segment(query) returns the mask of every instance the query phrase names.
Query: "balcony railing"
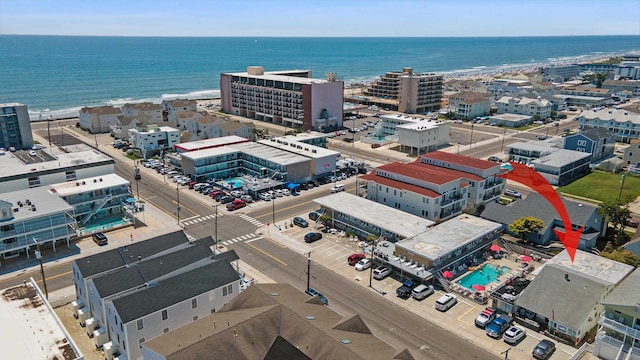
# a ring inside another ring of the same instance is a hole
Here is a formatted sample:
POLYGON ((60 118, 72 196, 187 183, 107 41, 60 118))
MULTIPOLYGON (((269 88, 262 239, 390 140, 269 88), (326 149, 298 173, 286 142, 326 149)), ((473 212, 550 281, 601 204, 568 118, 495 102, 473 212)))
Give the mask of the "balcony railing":
POLYGON ((625 334, 634 338, 640 340, 640 330, 635 329, 612 319, 608 318, 602 314, 599 321, 601 325, 625 334))

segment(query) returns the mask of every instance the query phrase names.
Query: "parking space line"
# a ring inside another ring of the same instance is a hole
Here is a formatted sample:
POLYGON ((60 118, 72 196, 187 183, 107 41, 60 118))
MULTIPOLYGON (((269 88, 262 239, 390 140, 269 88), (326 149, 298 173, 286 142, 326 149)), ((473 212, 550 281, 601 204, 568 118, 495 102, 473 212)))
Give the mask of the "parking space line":
POLYGON ((262 237, 258 237, 250 240, 248 240, 244 243, 250 243, 264 238, 262 237))
POLYGON ((476 306, 474 305, 470 307, 470 308, 457 318, 458 320, 463 321, 460 319, 465 316, 470 312, 475 309, 476 306))

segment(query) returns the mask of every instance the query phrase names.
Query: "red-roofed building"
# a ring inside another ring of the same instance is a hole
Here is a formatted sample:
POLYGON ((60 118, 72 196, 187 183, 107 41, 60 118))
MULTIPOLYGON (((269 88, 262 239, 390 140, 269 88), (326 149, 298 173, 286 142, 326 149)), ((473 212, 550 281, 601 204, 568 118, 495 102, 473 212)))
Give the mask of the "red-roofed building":
POLYGON ((423 156, 414 162, 406 164, 400 163, 393 163, 384 165, 377 168, 371 173, 360 178, 367 181, 367 199, 434 221, 441 221, 460 214, 464 210, 472 212, 476 211, 478 206, 498 199, 505 186, 504 179, 492 176, 499 173, 499 165, 491 162, 437 151, 423 156))

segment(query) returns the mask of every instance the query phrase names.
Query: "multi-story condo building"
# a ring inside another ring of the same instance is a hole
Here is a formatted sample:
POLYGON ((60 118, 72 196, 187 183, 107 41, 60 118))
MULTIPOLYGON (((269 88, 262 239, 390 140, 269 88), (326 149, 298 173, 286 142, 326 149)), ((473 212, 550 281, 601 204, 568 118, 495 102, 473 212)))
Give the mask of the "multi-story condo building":
POLYGON ((28 112, 27 106, 19 103, 9 103, 5 104, 0 104, 0 147, 7 149, 11 148, 22 149, 31 147, 33 144, 33 139, 31 130, 30 119, 28 112))
POLYGON ((424 73, 415 73, 411 67, 405 67, 402 71, 389 72, 379 78, 368 88, 363 92, 363 96, 358 96, 350 97, 349 100, 368 105, 375 105, 381 108, 406 113, 424 113, 440 110, 443 93, 443 84, 444 82, 442 74, 424 73))
POLYGON ((163 120, 163 107, 159 104, 148 102, 144 102, 140 103, 128 103, 122 106, 121 109, 122 113, 126 116, 135 116, 144 114, 149 116, 148 123, 155 123, 159 122, 163 120))
POLYGON ((408 146, 411 150, 411 154, 415 148, 417 154, 433 151, 449 143, 450 135, 450 123, 446 121, 441 121, 436 119, 398 114, 387 114, 379 116, 381 124, 377 129, 373 138, 367 137, 361 138, 362 142, 380 143, 380 138, 386 143, 395 142, 400 144, 403 150, 408 146))
POLYGON ((579 129, 591 127, 596 128, 605 128, 614 135, 616 141, 628 143, 634 139, 638 139, 640 134, 640 114, 621 109, 612 109, 607 108, 598 110, 583 111, 577 118, 579 129))
POLYGON ((221 101, 223 111, 232 114, 281 125, 288 127, 300 127, 306 130, 324 130, 342 126, 344 83, 340 81, 336 81, 334 76, 328 76, 328 80, 314 79, 310 70, 298 70, 265 72, 262 66, 249 66, 246 72, 236 73, 222 73, 220 77, 221 101))
POLYGON ((2 192, 7 192, 43 186, 114 173, 114 160, 106 155, 84 144, 78 144, 38 151, 40 162, 31 162, 25 163, 22 157, 17 157, 14 153, 8 152, 0 157, 0 182, 2 186, 2 192))
POLYGON ((129 130, 129 138, 133 147, 140 150, 144 158, 146 158, 158 154, 162 151, 169 149, 173 149, 174 146, 180 142, 180 130, 165 126, 160 126, 150 125, 148 126, 129 130))
POLYGON ((611 99, 611 91, 610 89, 581 86, 572 86, 560 90, 560 94, 555 95, 553 97, 565 102, 569 106, 578 106, 589 107, 606 105, 611 99))
POLYGON ((539 68, 539 71, 545 81, 551 81, 561 83, 572 78, 576 77, 582 70, 579 64, 568 64, 566 65, 551 65, 539 68))
POLYGON ((449 106, 452 110, 456 118, 461 119, 473 119, 476 117, 489 115, 491 102, 490 101, 490 94, 486 93, 472 92, 460 92, 455 94, 451 94, 449 97, 449 106))
POLYGON ((93 134, 110 132, 113 127, 118 125, 118 116, 122 115, 122 111, 118 108, 111 106, 102 106, 98 107, 84 107, 80 109, 78 122, 80 127, 81 128, 88 131, 93 134))
POLYGON ((499 114, 508 113, 522 115, 526 115, 534 117, 536 116, 540 119, 550 118, 552 105, 548 100, 544 99, 519 98, 515 98, 507 96, 504 96, 496 102, 499 114))
POLYGON ((197 111, 197 103, 195 100, 181 99, 176 99, 172 100, 163 100, 160 104, 164 111, 169 115, 184 111, 197 111))
MULTIPOLYGON (((621 91, 625 91, 625 90, 630 92, 632 96, 636 97, 640 97, 640 80, 605 80, 602 85, 602 89, 608 89, 614 94, 621 91)), ((640 72, 640 66, 639 68, 639 74, 640 72)))
POLYGON ((477 159, 466 158, 466 164, 462 160, 466 157, 439 152, 434 152, 425 155, 416 161, 408 164, 396 163, 380 166, 371 173, 361 177, 367 184, 366 198, 433 221, 442 221, 458 215, 464 210, 474 211, 479 205, 496 199, 504 188, 504 180, 493 176, 499 172, 499 166, 494 163, 477 159))
POLYGON ((640 141, 635 140, 631 142, 630 146, 629 146, 623 150, 623 156, 622 158, 624 162, 632 171, 636 172, 640 172, 640 141))
POLYGON ((7 192, 3 191, 0 195, 0 254, 4 260, 25 254, 30 257, 38 244, 45 244, 53 247, 54 251, 58 242, 63 241, 69 246, 69 239, 77 233, 74 229, 75 219, 73 213, 73 207, 68 204, 59 196, 45 187, 7 192))
POLYGON ((609 157, 613 156, 615 142, 612 134, 604 128, 584 128, 581 132, 571 135, 565 137, 563 143, 563 148, 565 149, 590 153, 592 154, 591 162, 596 162, 609 157))
POLYGON ((608 360, 623 359, 640 360, 640 316, 638 312, 638 299, 637 292, 640 285, 640 270, 636 269, 617 285, 601 302, 604 307, 598 321, 598 329, 592 353, 600 359, 608 360))

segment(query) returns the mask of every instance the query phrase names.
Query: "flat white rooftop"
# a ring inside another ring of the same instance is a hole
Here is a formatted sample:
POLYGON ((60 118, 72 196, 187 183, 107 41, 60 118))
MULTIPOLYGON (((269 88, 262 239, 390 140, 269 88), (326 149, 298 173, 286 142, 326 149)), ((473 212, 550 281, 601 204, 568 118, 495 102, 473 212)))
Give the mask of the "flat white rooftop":
POLYGON ((115 174, 108 174, 100 176, 82 179, 51 185, 49 187, 51 193, 61 196, 66 196, 68 195, 82 193, 124 185, 129 185, 129 181, 115 174))
POLYGON ((295 153, 306 157, 315 158, 323 158, 329 156, 340 156, 339 152, 297 141, 280 138, 273 138, 271 139, 258 141, 258 143, 277 148, 289 152, 295 153))
POLYGON ((8 202, 12 204, 13 220, 7 221, 5 223, 27 220, 53 214, 58 214, 67 211, 72 211, 73 207, 68 204, 59 196, 50 192, 48 187, 39 187, 29 189, 21 190, 5 193, 0 195, 0 200, 8 202), (32 204, 28 206, 27 199, 32 204), (22 202, 22 207, 18 204, 22 202))
POLYGON ((24 163, 11 152, 7 152, 0 156, 0 182, 5 178, 13 177, 18 178, 22 178, 27 174, 36 174, 44 172, 61 172, 67 169, 84 168, 101 164, 114 164, 115 162, 112 158, 99 151, 92 148, 84 144, 66 146, 61 149, 54 147, 43 150, 46 153, 52 156, 55 160, 28 164, 24 163))
POLYGON ((482 237, 493 233, 499 230, 502 226, 501 224, 467 214, 463 214, 458 216, 430 228, 411 238, 408 238, 396 243, 396 247, 404 248, 434 261, 446 254, 482 237))
POLYGON ((273 163, 285 166, 288 165, 300 163, 309 162, 309 157, 304 156, 260 143, 254 142, 246 142, 248 143, 243 143, 231 145, 228 147, 236 149, 250 155, 273 162, 273 163))
POLYGON ((532 117, 528 115, 524 115, 509 113, 504 113, 502 114, 495 114, 490 116, 490 119, 494 119, 506 121, 517 121, 526 120, 531 118, 532 117))
POLYGON ((55 359, 77 359, 80 355, 73 348, 61 327, 56 321, 56 315, 50 311, 29 281, 26 287, 20 286, 2 290, 2 296, 0 300, 0 325, 0 344, 4 359, 32 359, 36 360, 55 359))
POLYGON ((150 127, 145 130, 143 129, 145 128, 137 129, 131 129, 128 131, 141 134, 145 134, 163 132, 179 132, 179 130, 171 127, 165 126, 156 127, 154 126, 155 127, 150 127))
POLYGON ((287 135, 279 137, 277 138, 280 139, 284 139, 294 141, 299 141, 301 142, 305 140, 309 140, 323 138, 327 138, 329 134, 313 131, 309 131, 311 132, 304 132, 293 135, 287 135))
POLYGON ((405 124, 412 123, 421 123, 429 121, 434 124, 441 122, 437 120, 432 120, 422 117, 403 114, 383 114, 385 115, 380 115, 380 119, 384 121, 385 120, 390 120, 405 123, 405 124))
MULTIPOLYGON (((609 285, 617 284, 625 278, 630 272, 634 270, 634 267, 587 252, 581 250, 577 250, 575 255, 574 262, 572 263, 567 251, 564 250, 548 261, 544 266, 551 265, 559 266, 569 271, 582 276, 587 276, 592 278, 596 281, 609 285)), ((540 272, 541 267, 532 272, 534 275, 540 272)))
POLYGON ((227 75, 238 76, 260 79, 279 81, 294 83, 299 84, 321 84, 328 83, 328 81, 324 79, 320 79, 300 77, 294 76, 283 75, 280 73, 288 73, 305 71, 307 70, 290 70, 292 71, 274 72, 265 72, 261 75, 248 74, 247 72, 230 73, 227 75))
POLYGON ((436 223, 431 221, 373 201, 344 192, 333 194, 316 199, 313 201, 323 207, 333 209, 342 213, 350 215, 364 222, 396 234, 404 238, 412 237, 423 232, 436 223))
POLYGON ((212 147, 217 147, 240 142, 246 142, 251 140, 235 135, 230 135, 232 136, 227 136, 215 138, 198 140, 189 142, 176 144, 175 147, 183 151, 193 151, 202 149, 206 149, 212 147))
POLYGON ((241 151, 230 146, 220 146, 222 147, 217 147, 180 153, 179 155, 184 158, 188 158, 193 160, 204 159, 217 156, 228 154, 236 153, 241 151))

